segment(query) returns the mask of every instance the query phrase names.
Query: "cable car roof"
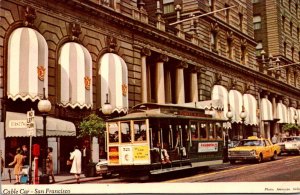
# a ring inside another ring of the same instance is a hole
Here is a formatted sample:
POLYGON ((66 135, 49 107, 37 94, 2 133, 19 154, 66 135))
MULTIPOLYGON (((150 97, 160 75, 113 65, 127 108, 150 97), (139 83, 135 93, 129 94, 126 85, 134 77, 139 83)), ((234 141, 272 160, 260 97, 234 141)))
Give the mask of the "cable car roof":
POLYGON ((121 121, 130 120, 136 120, 150 118, 174 119, 182 119, 197 120, 202 119, 200 120, 215 121, 225 122, 228 120, 222 119, 214 118, 213 119, 211 115, 205 114, 205 109, 190 107, 180 105, 176 104, 167 104, 147 103, 142 103, 144 104, 139 104, 135 106, 130 110, 128 114, 124 116, 111 119, 107 120, 110 121, 116 121, 123 120, 121 121))

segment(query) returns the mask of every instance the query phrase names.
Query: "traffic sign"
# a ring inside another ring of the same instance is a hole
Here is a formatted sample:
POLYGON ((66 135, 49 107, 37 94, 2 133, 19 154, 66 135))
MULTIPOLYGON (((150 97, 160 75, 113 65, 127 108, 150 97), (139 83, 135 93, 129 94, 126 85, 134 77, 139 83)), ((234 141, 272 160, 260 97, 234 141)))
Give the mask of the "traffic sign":
POLYGON ((33 109, 31 109, 31 110, 27 112, 27 135, 32 136, 36 136, 36 131, 35 122, 34 118, 35 114, 33 109))

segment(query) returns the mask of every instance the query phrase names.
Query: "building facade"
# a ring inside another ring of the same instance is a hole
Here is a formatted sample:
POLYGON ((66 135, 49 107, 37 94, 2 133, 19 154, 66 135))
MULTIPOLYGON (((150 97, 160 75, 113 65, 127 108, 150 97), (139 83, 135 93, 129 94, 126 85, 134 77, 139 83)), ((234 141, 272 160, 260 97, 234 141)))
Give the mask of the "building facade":
MULTIPOLYGON (((52 106, 49 117, 51 121, 47 123, 48 143, 54 148, 55 168, 56 172, 66 171, 65 161, 77 139, 78 125, 82 118, 90 113, 96 113, 102 116, 101 107, 108 100, 113 106, 112 117, 126 114, 133 105, 149 102, 164 104, 186 104, 206 101, 204 108, 211 110, 222 108, 222 114, 217 117, 225 118, 229 108, 234 114, 228 127, 230 139, 242 136, 257 135, 268 137, 280 129, 279 122, 282 116, 278 113, 279 97, 284 97, 294 104, 295 110, 299 104, 297 98, 300 94, 298 83, 294 85, 283 78, 278 79, 274 72, 265 70, 256 55, 257 43, 254 38, 257 32, 254 28, 253 4, 251 0, 208 0, 204 1, 190 0, 109 0, 51 0, 47 1, 37 0, 3 0, 1 8, 0 76, 1 122, 0 137, 5 163, 9 163, 10 154, 15 148, 29 139, 21 123, 26 116, 26 112, 32 108, 36 111, 37 134, 41 136, 40 114, 37 109, 37 103, 42 97, 44 87, 52 106), (240 115, 243 107, 248 115, 243 120, 240 115), (215 104, 215 100, 222 103, 215 104)), ((99 141, 94 139, 93 146, 95 151, 99 150, 99 141)), ((38 135, 32 142, 40 143, 38 135)), ((100 159, 98 151, 94 160, 100 159)))
POLYGON ((299 18, 299 1, 295 0, 285 1, 281 0, 265 1, 257 0, 253 2, 253 16, 254 36, 257 43, 256 52, 257 58, 260 65, 260 72, 266 74, 272 78, 286 85, 286 92, 282 93, 283 92, 277 89, 271 89, 266 91, 270 101, 272 102, 274 120, 270 121, 272 125, 272 129, 277 132, 282 132, 282 126, 287 123, 295 123, 299 122, 299 99, 295 95, 299 89, 299 67, 298 65, 300 58, 299 36, 300 28, 298 20, 299 18))

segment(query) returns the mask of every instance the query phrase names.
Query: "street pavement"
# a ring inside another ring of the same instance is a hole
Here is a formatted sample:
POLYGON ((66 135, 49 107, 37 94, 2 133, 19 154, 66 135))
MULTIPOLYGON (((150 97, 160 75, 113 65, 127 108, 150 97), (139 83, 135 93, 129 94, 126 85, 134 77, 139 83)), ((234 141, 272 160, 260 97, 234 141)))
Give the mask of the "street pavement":
MULTIPOLYGON (((49 185, 62 184, 75 184, 77 183, 75 178, 73 174, 64 174, 60 175, 55 175, 55 183, 50 183, 49 185)), ((85 177, 84 174, 81 174, 80 181, 80 183, 86 183, 90 181, 100 180, 102 178, 101 176, 89 177, 85 177)), ((15 183, 15 179, 12 179, 10 183, 10 180, 2 180, 0 183, 2 185, 9 184, 13 184, 15 183)), ((27 185, 25 184, 19 184, 22 185, 27 185)), ((51 180, 49 181, 51 182, 51 180)))

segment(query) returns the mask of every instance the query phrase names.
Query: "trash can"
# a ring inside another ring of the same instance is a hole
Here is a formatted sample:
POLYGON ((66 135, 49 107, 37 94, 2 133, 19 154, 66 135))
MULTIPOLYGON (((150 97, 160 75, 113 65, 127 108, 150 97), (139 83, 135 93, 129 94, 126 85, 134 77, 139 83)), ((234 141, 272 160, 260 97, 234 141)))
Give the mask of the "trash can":
POLYGON ((84 173, 86 177, 95 177, 96 175, 96 163, 91 162, 87 164, 85 171, 85 173, 84 173))

